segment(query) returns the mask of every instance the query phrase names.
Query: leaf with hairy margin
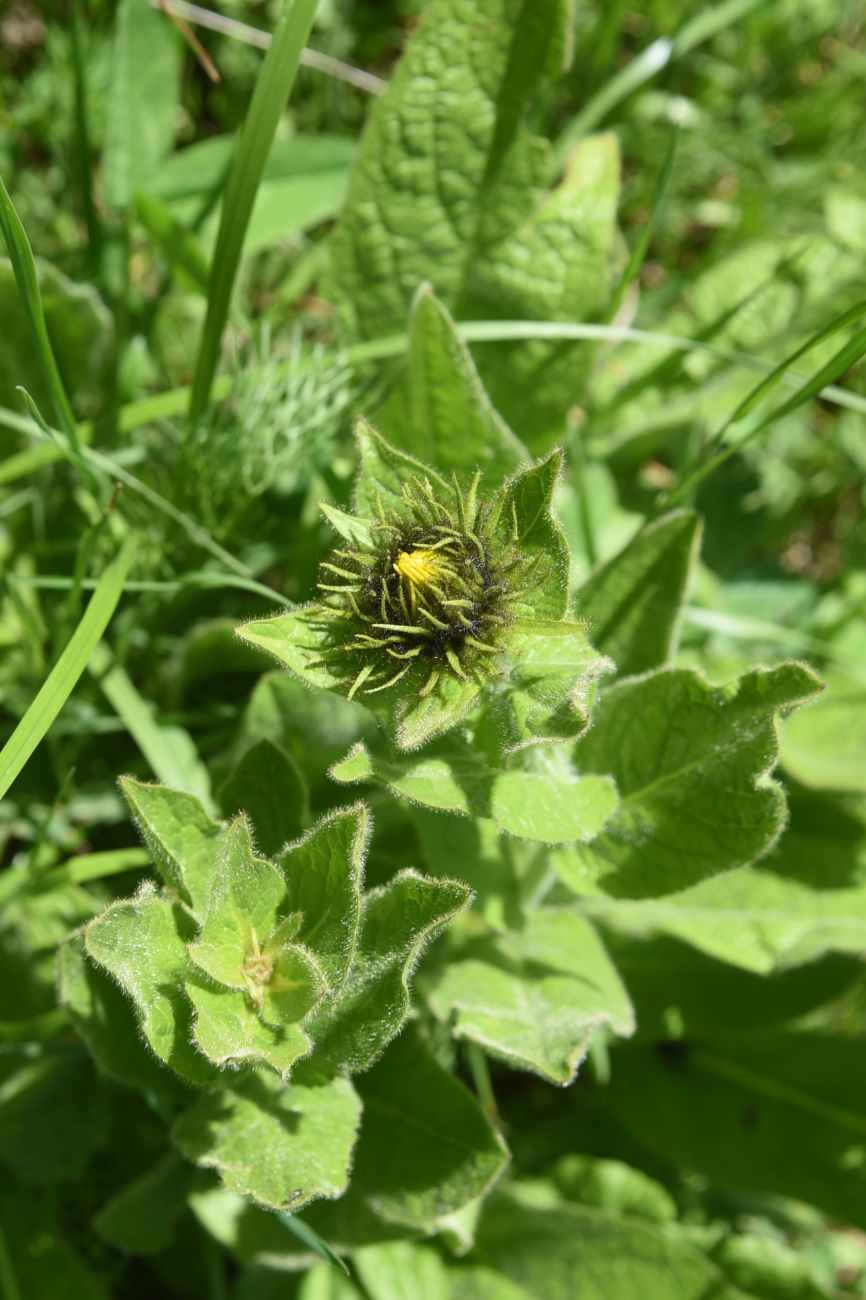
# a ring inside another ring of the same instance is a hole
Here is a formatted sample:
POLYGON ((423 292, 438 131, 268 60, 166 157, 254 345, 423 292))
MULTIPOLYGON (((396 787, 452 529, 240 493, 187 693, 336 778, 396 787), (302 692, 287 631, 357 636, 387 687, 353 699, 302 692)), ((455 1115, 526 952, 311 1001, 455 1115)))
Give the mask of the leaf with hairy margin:
POLYGON ((207 814, 198 799, 191 794, 162 785, 141 782, 131 777, 122 777, 119 782, 120 788, 130 808, 136 825, 166 884, 174 888, 199 916, 203 914, 217 861, 222 827, 207 814))
POLYGON ((611 778, 604 776, 579 777, 566 770, 555 770, 550 763, 544 771, 489 766, 476 748, 449 738, 436 743, 421 756, 389 757, 358 743, 341 761, 330 768, 330 774, 338 783, 372 782, 425 807, 491 820, 497 828, 520 838, 547 843, 571 842, 576 839, 588 840, 597 835, 617 805, 617 792, 611 778))
POLYGON ((303 1065, 286 1086, 271 1073, 248 1073, 224 1090, 205 1092, 177 1121, 171 1134, 175 1143, 188 1159, 219 1172, 226 1187, 267 1207, 296 1211, 313 1199, 339 1197, 347 1188, 350 1162, 361 1111, 360 1101, 348 1078, 325 1078, 303 1065))
POLYGON ((712 687, 693 670, 662 670, 641 678, 622 681, 605 692, 589 733, 574 750, 578 771, 612 774, 619 791, 621 803, 595 842, 554 851, 553 860, 563 881, 578 893, 606 893, 617 897, 650 898, 679 891, 717 873, 754 861, 771 849, 787 819, 784 792, 768 775, 778 759, 777 716, 816 694, 821 684, 807 666, 785 662, 775 667, 751 671, 722 687, 712 687))
POLYGON ((394 446, 413 451, 445 474, 452 472, 470 477, 477 468, 483 471, 485 485, 496 485, 528 460, 528 452, 494 409, 479 378, 475 364, 446 307, 435 297, 429 284, 423 284, 414 297, 409 318, 409 350, 407 367, 397 387, 392 391, 380 415, 385 433, 394 446))
POLYGON ((194 922, 182 908, 157 892, 152 883, 146 881, 132 899, 116 901, 85 927, 84 938, 88 956, 115 978, 134 1004, 142 1032, 156 1055, 184 1077, 196 1083, 207 1083, 215 1077, 217 1071, 195 1049, 192 1043, 192 1009, 183 992, 182 983, 194 972, 185 947, 195 934, 194 922))
POLYGON ((335 1002, 325 1004, 306 1026, 316 1045, 311 1062, 328 1071, 342 1069, 351 1073, 368 1069, 405 1025, 410 1009, 409 981, 425 947, 466 907, 471 898, 471 890, 459 881, 426 877, 411 868, 398 873, 388 884, 364 895, 360 937, 349 976, 335 1002))
POLYGON ((701 517, 689 509, 669 513, 644 529, 626 547, 589 577, 579 591, 578 610, 586 618, 595 646, 614 661, 619 676, 633 675, 656 668, 668 661, 673 650, 681 611, 692 575, 702 528, 701 517))
POLYGON ((450 1022, 454 1036, 474 1042, 515 1067, 532 1071, 551 1082, 563 1085, 572 1082, 595 1034, 605 1024, 622 1036, 634 1031, 634 1017, 627 994, 595 930, 573 907, 542 908, 530 915, 522 931, 472 941, 450 953, 449 962, 437 980, 430 1001, 439 1017, 450 1022))

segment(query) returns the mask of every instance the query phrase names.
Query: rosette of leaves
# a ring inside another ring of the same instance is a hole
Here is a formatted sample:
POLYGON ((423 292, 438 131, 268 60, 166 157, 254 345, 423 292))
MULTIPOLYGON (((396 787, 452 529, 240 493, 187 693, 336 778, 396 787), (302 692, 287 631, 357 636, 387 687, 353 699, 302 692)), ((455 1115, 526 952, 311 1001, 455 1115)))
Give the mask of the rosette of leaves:
MULTIPOLYGON (((228 1189, 271 1207, 297 1207, 310 1199, 343 1195, 365 1101, 350 1078, 371 1068, 403 1028, 411 1012, 409 980, 424 948, 467 905, 472 893, 465 884, 404 868, 382 886, 363 892, 363 866, 371 823, 364 803, 334 811, 268 860, 257 853, 250 823, 243 813, 226 824, 213 820, 191 794, 126 778, 120 784, 162 880, 144 882, 134 897, 115 900, 64 945, 60 961, 60 997, 103 1072, 170 1105, 187 1102, 173 1126, 173 1141, 196 1163, 219 1170, 228 1189), (189 1106, 189 1085, 201 1091, 189 1106)), ((503 1162, 503 1147, 479 1111, 470 1124, 475 1143, 466 1159, 475 1172, 461 1183, 455 1203, 479 1195, 503 1162)), ((432 1090, 455 1087, 418 1042, 413 1051, 433 1079, 432 1090)))
POLYGON ((563 459, 560 451, 488 485, 482 470, 441 473, 394 446, 364 420, 356 426, 360 465, 352 515, 323 505, 339 541, 321 565, 318 601, 237 629, 244 640, 273 654, 307 684, 334 691, 371 709, 399 750, 412 751, 487 707, 497 748, 506 753, 579 735, 586 727, 588 695, 594 678, 609 664, 591 647, 582 624, 568 618, 569 552, 564 533, 552 515, 552 501, 563 459))

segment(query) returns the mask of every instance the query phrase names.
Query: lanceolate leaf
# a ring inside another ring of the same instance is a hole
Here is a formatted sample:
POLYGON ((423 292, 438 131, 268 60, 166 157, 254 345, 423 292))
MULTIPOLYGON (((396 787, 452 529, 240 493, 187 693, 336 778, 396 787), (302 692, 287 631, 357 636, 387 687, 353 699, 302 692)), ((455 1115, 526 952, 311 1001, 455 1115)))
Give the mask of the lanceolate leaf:
POLYGON ((248 1074, 221 1091, 205 1093, 177 1122, 172 1135, 182 1153, 199 1165, 216 1169, 229 1189, 269 1207, 296 1211, 312 1199, 338 1197, 345 1189, 362 1105, 349 1080, 342 1078, 322 1078, 304 1067, 288 1086, 269 1073, 248 1074))
POLYGON ((701 527, 700 517, 692 511, 673 511, 643 531, 617 555, 593 574, 581 588, 578 600, 578 611, 586 620, 595 647, 614 661, 620 676, 636 674, 659 667, 667 661, 673 649, 682 605, 685 599, 700 539, 701 527))
POLYGON ((355 954, 360 916, 363 869, 371 821, 369 811, 363 803, 355 806, 335 812, 317 824, 306 837, 289 847, 279 860, 285 879, 288 911, 301 916, 297 939, 315 951, 317 962, 335 990, 345 981, 355 954))
POLYGON ((563 456, 561 451, 555 451, 538 464, 518 471, 507 483, 503 495, 499 527, 537 567, 528 574, 521 606, 527 617, 552 620, 562 619, 567 612, 568 600, 570 555, 564 532, 552 515, 553 493, 562 470, 563 456))
POLYGON ((484 1194, 505 1165, 508 1150, 476 1100, 459 1081, 439 1066, 416 1033, 409 1030, 393 1043, 377 1065, 359 1079, 357 1084, 365 1112, 353 1169, 353 1189, 365 1197, 376 1212, 390 1221, 428 1231, 442 1218, 484 1194))
POLYGON ((123 777, 119 783, 143 838, 165 883, 175 889, 183 899, 191 904, 196 914, 203 916, 218 857, 222 827, 206 813, 198 799, 188 793, 159 785, 143 783, 131 777, 123 777))
POLYGON ((469 888, 457 881, 428 878, 408 869, 395 876, 388 885, 368 893, 364 898, 361 934, 353 965, 340 997, 333 1005, 325 1005, 308 1028, 317 1046, 313 1058, 317 1067, 330 1070, 341 1068, 350 1073, 366 1069, 378 1059, 387 1044, 403 1027, 410 1009, 409 980, 424 949, 469 902, 471 895, 469 888))
POLYGON ((455 951, 436 986, 432 1000, 438 1014, 451 1021, 455 1035, 469 1039, 517 1068, 530 1070, 556 1084, 571 1083, 597 1029, 607 1024, 620 1034, 630 1034, 634 1028, 634 1018, 626 992, 595 931, 574 908, 546 908, 533 913, 523 929, 515 933, 474 941, 455 951))
POLYGON ((606 772, 615 777, 621 804, 597 841, 555 852, 556 865, 564 881, 580 893, 604 892, 619 897, 651 897, 675 892, 719 872, 754 861, 771 847, 785 824, 785 802, 782 790, 768 775, 778 758, 777 716, 814 695, 820 684, 810 669, 790 662, 771 669, 758 669, 721 688, 712 688, 692 670, 668 670, 616 685, 605 694, 591 730, 574 752, 580 772, 606 772))
POLYGON ((390 397, 382 415, 385 431, 394 445, 412 451, 445 474, 451 471, 470 478, 477 468, 483 469, 485 483, 493 487, 528 460, 528 453, 494 409, 482 385, 470 353, 457 332, 449 311, 433 294, 429 284, 421 287, 414 299, 410 315, 408 367, 401 382, 390 397))

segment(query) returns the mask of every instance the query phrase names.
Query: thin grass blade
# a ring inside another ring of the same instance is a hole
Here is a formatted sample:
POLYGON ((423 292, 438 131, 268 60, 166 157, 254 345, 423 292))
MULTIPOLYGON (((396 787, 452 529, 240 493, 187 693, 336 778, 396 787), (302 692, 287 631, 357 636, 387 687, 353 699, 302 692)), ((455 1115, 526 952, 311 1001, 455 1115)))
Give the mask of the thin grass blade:
POLYGON ((220 223, 211 266, 208 307, 194 373, 189 412, 190 422, 194 424, 202 417, 208 405, 243 244, 254 202, 277 126, 293 86, 316 10, 318 0, 285 0, 283 8, 242 128, 226 184, 220 223))
POLYGON ((37 695, 0 753, 0 799, 4 796, 49 729, 78 682, 113 615, 124 589, 124 584, 134 555, 136 544, 134 537, 129 537, 114 560, 106 569, 76 629, 37 695))

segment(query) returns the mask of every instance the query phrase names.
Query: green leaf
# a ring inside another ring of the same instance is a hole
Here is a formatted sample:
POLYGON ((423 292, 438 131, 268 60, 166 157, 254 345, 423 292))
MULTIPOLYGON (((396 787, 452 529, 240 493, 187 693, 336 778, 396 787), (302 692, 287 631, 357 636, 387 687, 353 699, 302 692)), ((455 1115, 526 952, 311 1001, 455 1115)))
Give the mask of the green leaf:
POLYGON ((359 460, 359 468, 354 491, 354 504, 357 515, 362 519, 379 520, 380 506, 386 510, 403 505, 402 484, 413 477, 427 479, 447 497, 451 493, 447 482, 429 466, 414 456, 392 445, 366 420, 359 418, 355 425, 355 436, 359 460))
POLYGON ((297 764, 278 746, 264 738, 250 746, 235 766, 220 791, 220 804, 225 815, 231 816, 239 812, 246 813, 255 829, 257 843, 265 856, 274 857, 289 841, 298 838, 308 820, 309 812, 306 785, 297 764))
POLYGON ((177 32, 165 13, 151 7, 146 0, 121 0, 116 12, 112 74, 106 119, 106 135, 101 170, 104 201, 111 210, 126 211, 131 208, 135 191, 146 188, 159 162, 171 149, 175 134, 180 83, 179 78, 181 63, 177 32))
POLYGON ((616 1160, 602 1159, 570 1153, 560 1158, 554 1167, 553 1176, 555 1183, 564 1196, 585 1205, 597 1206, 607 1212, 637 1217, 659 1223, 671 1222, 677 1218, 677 1206, 669 1192, 660 1184, 640 1170, 616 1160))
POLYGON ((66 436, 73 452, 78 453, 79 443, 75 419, 48 334, 35 260, 28 238, 3 181, 0 176, 0 229, 6 244, 15 277, 21 306, 26 316, 34 352, 45 384, 50 394, 60 428, 66 436))
POLYGON ((563 452, 556 450, 538 464, 519 470, 506 484, 503 492, 499 531, 514 543, 528 560, 537 566, 535 575, 530 571, 526 592, 520 603, 525 617, 542 620, 557 620, 565 617, 568 607, 570 553, 564 531, 552 515, 553 495, 563 467, 563 452))
POLYGON ((730 1187, 794 1198, 812 1204, 830 1216, 858 1227, 866 1225, 866 1187, 861 1170, 866 1129, 862 1102, 866 1080, 862 1043, 856 1037, 814 1033, 764 1033, 704 1042, 699 1047, 684 1043, 669 1050, 626 1048, 613 1069, 607 1095, 615 1113, 641 1141, 665 1157, 730 1187))
POLYGON ((144 783, 130 777, 122 777, 119 784, 138 828, 165 883, 177 891, 199 916, 203 916, 216 866, 222 829, 204 810, 199 800, 194 795, 164 786, 144 783))
POLYGON ((555 864, 563 880, 578 893, 604 892, 619 897, 647 898, 679 891, 709 876, 755 861, 770 849, 785 824, 785 802, 782 790, 768 775, 777 760, 776 715, 811 697, 820 688, 816 677, 803 665, 788 662, 773 668, 753 670, 723 687, 713 688, 691 670, 663 670, 642 678, 620 682, 607 691, 594 717, 594 727, 574 752, 580 772, 606 772, 614 776, 620 796, 619 808, 595 842, 555 851, 555 864))
POLYGON ((149 1170, 118 1193, 99 1211, 94 1224, 99 1236, 117 1249, 131 1253, 156 1253, 168 1247, 174 1239, 177 1220, 185 1210, 194 1175, 188 1166, 183 1164, 177 1155, 170 1153, 149 1170))
POLYGON ((607 1024, 618 1034, 632 1034, 635 1020, 625 991, 594 929, 574 908, 544 908, 532 913, 521 931, 471 942, 453 953, 432 994, 432 1004, 438 1015, 451 1023, 454 1035, 475 1042, 515 1067, 529 1070, 556 1084, 571 1083, 597 1029, 607 1024))
MULTIPOLYGON (((531 137, 522 125, 526 110, 563 63, 571 15, 565 0, 481 0, 469 10, 461 0, 435 0, 370 118, 351 179, 345 211, 333 237, 333 264, 327 290, 360 338, 379 338, 401 330, 410 300, 425 280, 457 319, 592 320, 601 315, 611 290, 618 179, 618 153, 612 136, 585 141, 572 155, 562 184, 551 193, 546 188, 553 171, 546 143, 531 137)), ((526 439, 560 429, 563 408, 580 399, 585 368, 575 365, 576 347, 539 342, 482 350, 480 368, 495 403, 526 439)))
POLYGON ((455 741, 441 741, 421 757, 389 759, 359 743, 344 758, 330 769, 330 775, 342 784, 369 780, 425 807, 491 820, 498 828, 520 838, 555 843, 594 838, 618 804, 614 783, 607 777, 578 777, 566 770, 557 770, 549 762, 543 771, 489 767, 475 748, 455 741))
POLYGON ((375 1212, 388 1220, 414 1229, 431 1230, 438 1221, 486 1193, 508 1159, 506 1146, 467 1088, 438 1064, 415 1031, 408 1031, 392 1044, 380 1062, 357 1082, 365 1113, 353 1167, 353 1189, 366 1198, 375 1212))
POLYGON ((219 1068, 265 1063, 287 1079, 295 1062, 309 1053, 311 1041, 298 1024, 289 1023, 278 1026, 264 1023, 245 993, 232 989, 211 985, 194 977, 186 982, 184 987, 195 1013, 193 1031, 195 1043, 208 1059, 219 1068))
MULTIPOLYGON (((277 866, 254 855, 249 824, 245 817, 238 817, 225 832, 204 918, 198 935, 188 949, 191 960, 217 983, 248 994, 266 1023, 279 1027, 302 1019, 325 993, 325 981, 311 953, 292 941, 297 932, 299 918, 289 915, 285 885, 277 866)), ((203 1008, 209 1016, 218 1013, 218 999, 205 996, 203 1008)), ((236 1024, 240 1012, 231 1001, 229 1013, 236 1024)))
POLYGON ((392 444, 420 454, 421 458, 441 471, 470 477, 477 467, 483 469, 485 486, 497 485, 528 458, 527 451, 495 411, 483 387, 468 349, 458 334, 450 314, 425 283, 415 295, 410 313, 408 369, 399 387, 393 390, 382 413, 385 432, 392 444))
POLYGON ((489 706, 507 754, 535 745, 574 739, 582 735, 588 726, 590 707, 598 677, 612 670, 612 662, 598 653, 588 639, 584 625, 572 621, 519 621, 510 629, 507 649, 500 663, 507 676, 507 688, 493 694, 489 706))
POLYGON ((108 1077, 128 1087, 138 1088, 145 1092, 175 1094, 175 1078, 162 1067, 155 1055, 149 1051, 138 1031, 126 997, 113 979, 86 957, 83 934, 74 935, 60 946, 58 953, 58 999, 93 1057, 98 1069, 108 1077))
POLYGON ((286 1087, 273 1074, 248 1074, 229 1088, 204 1094, 175 1124, 172 1137, 185 1156, 200 1165, 218 1170, 227 1188, 271 1208, 297 1210, 313 1199, 339 1197, 348 1185, 349 1166, 362 1106, 350 1082, 344 1078, 323 1079, 308 1070, 302 1079, 298 1073, 286 1087))
POLYGON ((338 989, 345 981, 354 957, 361 914, 361 887, 365 854, 371 830, 370 813, 363 803, 335 811, 319 822, 303 839, 288 847, 279 860, 285 881, 288 911, 301 916, 297 939, 313 950, 331 988, 338 989))
POLYGON ((0 1160, 27 1183, 52 1184, 81 1177, 96 1152, 107 1140, 110 1127, 109 1094, 84 1053, 43 1055, 35 1060, 21 1060, 5 1055, 0 1058, 0 1160))
MULTIPOLYGON (((664 1300, 745 1300, 740 1292, 726 1286, 722 1275, 703 1254, 665 1227, 570 1205, 535 1204, 518 1186, 511 1194, 495 1193, 483 1206, 477 1245, 486 1263, 530 1296, 542 1296, 550 1300, 664 1300)), ((460 1300, 469 1300, 470 1290, 460 1300)))
POLYGON ((405 1024, 410 1008, 409 980, 425 948, 470 902, 471 890, 457 881, 425 877, 409 868, 397 874, 388 884, 364 895, 360 937, 350 974, 337 1001, 322 1008, 307 1027, 316 1045, 312 1060, 324 1068, 358 1072, 370 1067, 405 1024))
POLYGON ((133 1002, 143 1034, 156 1055, 184 1077, 196 1083, 207 1083, 215 1077, 215 1069, 192 1047, 192 1009, 182 990, 182 983, 195 971, 189 962, 186 945, 194 934, 194 923, 183 909, 157 893, 151 882, 145 882, 133 899, 115 901, 84 929, 87 954, 113 976, 133 1002))
POLYGON ((207 314, 198 352, 190 399, 189 419, 192 425, 198 424, 206 411, 218 362, 221 342, 252 209, 277 127, 294 84, 302 53, 314 18, 317 0, 285 0, 238 139, 225 187, 220 223, 211 264, 207 314))
MULTIPOLYGON (((34 268, 47 335, 55 357, 62 385, 75 413, 92 418, 102 413, 112 386, 115 351, 114 321, 94 286, 74 282, 50 263, 36 258, 34 268)), ((42 351, 34 349, 28 312, 40 310, 35 298, 30 307, 20 296, 12 263, 0 256, 0 317, 6 331, 6 341, 0 360, 0 404, 19 410, 20 404, 19 386, 31 394, 40 409, 47 411, 55 402, 42 351)), ((21 454, 61 457, 61 450, 49 444, 38 445, 21 454)), ((15 467, 11 457, 4 458, 4 475, 15 467)))
POLYGON ((89 1300, 111 1300, 110 1294, 96 1274, 71 1247, 65 1238, 69 1231, 66 1214, 60 1214, 42 1188, 32 1192, 7 1176, 0 1180, 0 1278, 5 1300, 89 1300))
POLYGON ((849 791, 855 793, 866 793, 866 688, 861 681, 834 674, 826 678, 826 692, 807 709, 786 721, 782 737, 782 761, 785 768, 796 780, 813 789, 849 791))
POLYGON ((762 976, 814 961, 829 952, 857 955, 866 950, 866 831, 860 821, 814 799, 793 800, 791 825, 771 854, 760 863, 717 878, 711 878, 661 900, 644 899, 637 903, 599 899, 585 900, 589 913, 621 934, 640 938, 663 934, 691 945, 714 958, 762 976))
POLYGON ((810 1260, 784 1242, 768 1236, 746 1233, 739 1233, 724 1237, 712 1251, 713 1260, 732 1282, 750 1295, 766 1300, 834 1300, 834 1294, 821 1285, 814 1273, 810 1260))
POLYGON ((701 518, 692 511, 673 511, 643 530, 621 552, 595 572, 580 589, 578 610, 587 621, 594 645, 615 662, 619 676, 638 674, 659 667, 668 661, 675 647, 681 609, 687 594, 698 550, 701 531, 701 518))
POLYGON ((133 557, 134 543, 130 538, 103 572, 96 589, 74 632, 42 686, 0 753, 0 797, 4 796, 50 728, 77 683, 102 635, 111 619, 123 592, 125 581, 133 557))

